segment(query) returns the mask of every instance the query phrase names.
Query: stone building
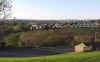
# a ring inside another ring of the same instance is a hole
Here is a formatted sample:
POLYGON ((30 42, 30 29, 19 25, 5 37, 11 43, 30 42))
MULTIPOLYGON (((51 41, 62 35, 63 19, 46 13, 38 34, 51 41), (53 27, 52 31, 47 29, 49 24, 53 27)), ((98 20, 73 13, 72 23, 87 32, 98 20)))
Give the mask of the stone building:
POLYGON ((84 52, 91 51, 92 50, 92 46, 88 44, 84 43, 82 43, 75 46, 75 52, 84 52))

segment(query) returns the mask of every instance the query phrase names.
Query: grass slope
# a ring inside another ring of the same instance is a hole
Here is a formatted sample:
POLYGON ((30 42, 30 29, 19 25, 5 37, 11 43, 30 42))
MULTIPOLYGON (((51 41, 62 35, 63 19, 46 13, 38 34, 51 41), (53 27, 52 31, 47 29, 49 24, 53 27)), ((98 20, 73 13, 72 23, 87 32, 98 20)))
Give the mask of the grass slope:
POLYGON ((81 53, 68 53, 70 54, 66 53, 68 54, 63 54, 51 56, 38 57, 34 57, 22 58, 0 58, 0 62, 100 62, 100 51, 98 51, 96 52, 81 53))

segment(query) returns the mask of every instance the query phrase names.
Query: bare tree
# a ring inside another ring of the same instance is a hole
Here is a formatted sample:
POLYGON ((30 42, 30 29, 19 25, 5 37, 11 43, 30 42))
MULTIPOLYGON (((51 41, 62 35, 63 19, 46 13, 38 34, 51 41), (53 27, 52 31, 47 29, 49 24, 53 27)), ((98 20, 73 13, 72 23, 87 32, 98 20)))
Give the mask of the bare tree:
POLYGON ((10 15, 11 14, 11 10, 12 4, 11 5, 12 1, 13 0, 0 0, 0 19, 7 19, 10 15))

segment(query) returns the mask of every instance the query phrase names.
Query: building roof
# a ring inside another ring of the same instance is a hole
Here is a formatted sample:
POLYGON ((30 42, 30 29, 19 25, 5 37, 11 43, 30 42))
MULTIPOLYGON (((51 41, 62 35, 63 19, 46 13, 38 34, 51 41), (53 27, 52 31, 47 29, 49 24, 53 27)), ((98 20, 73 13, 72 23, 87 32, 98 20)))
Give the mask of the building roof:
POLYGON ((89 46, 93 46, 89 43, 83 42, 78 45, 76 46, 87 46, 85 47, 89 46))

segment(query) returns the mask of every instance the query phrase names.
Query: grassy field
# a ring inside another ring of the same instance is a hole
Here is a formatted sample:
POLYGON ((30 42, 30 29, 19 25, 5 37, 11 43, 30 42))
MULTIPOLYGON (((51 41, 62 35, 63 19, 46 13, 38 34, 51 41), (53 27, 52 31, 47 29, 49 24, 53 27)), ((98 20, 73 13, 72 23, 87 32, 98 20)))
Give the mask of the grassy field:
POLYGON ((91 30, 91 28, 67 28, 73 32, 75 33, 73 34, 80 34, 78 33, 83 34, 93 34, 94 32, 95 31, 91 30))
POLYGON ((0 58, 0 62, 100 62, 100 51, 98 51, 94 52, 82 53, 70 53, 57 55, 51 56, 38 57, 34 57, 20 58, 0 58))

